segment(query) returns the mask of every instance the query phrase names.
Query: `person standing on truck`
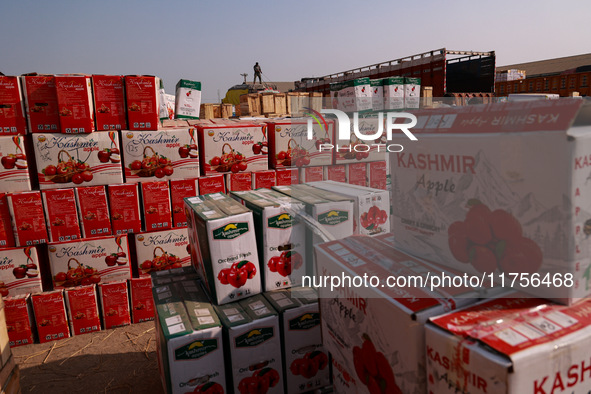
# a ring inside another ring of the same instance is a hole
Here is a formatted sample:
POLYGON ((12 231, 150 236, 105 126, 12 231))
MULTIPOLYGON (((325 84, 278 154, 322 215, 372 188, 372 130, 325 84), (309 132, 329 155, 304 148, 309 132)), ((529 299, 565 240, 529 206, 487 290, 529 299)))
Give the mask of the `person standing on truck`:
POLYGON ((254 78, 253 83, 254 85, 256 83, 257 75, 259 79, 259 83, 263 84, 262 83, 262 78, 261 80, 262 71, 260 66, 258 62, 257 61, 253 68, 254 70, 254 78))

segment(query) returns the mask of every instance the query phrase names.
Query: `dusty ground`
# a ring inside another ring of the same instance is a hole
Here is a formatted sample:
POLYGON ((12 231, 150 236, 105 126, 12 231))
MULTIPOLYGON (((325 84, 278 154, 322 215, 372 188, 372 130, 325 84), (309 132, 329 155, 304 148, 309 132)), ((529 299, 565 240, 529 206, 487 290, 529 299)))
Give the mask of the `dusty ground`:
POLYGON ((34 393, 72 393, 76 392, 93 393, 163 393, 157 365, 154 323, 148 322, 74 337, 59 341, 13 348, 12 353, 21 371, 21 388, 23 394, 34 393))

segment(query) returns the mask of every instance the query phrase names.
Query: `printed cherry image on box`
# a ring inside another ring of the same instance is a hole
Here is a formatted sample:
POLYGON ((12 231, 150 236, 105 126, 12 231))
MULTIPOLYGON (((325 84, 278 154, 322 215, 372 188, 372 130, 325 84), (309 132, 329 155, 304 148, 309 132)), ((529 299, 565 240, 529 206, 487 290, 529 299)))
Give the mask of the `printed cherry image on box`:
POLYGON ((7 194, 7 203, 12 221, 12 228, 16 246, 28 246, 48 243, 48 236, 44 214, 41 192, 37 191, 13 193, 7 194))
POLYGON ((21 92, 21 82, 19 77, 15 76, 6 76, 2 75, 0 78, 0 135, 14 135, 19 134, 24 136, 27 132, 27 125, 25 117, 24 101, 21 92))
POLYGON ((127 130, 127 123, 125 105, 124 80, 123 76, 115 75, 92 75, 94 105, 97 130, 127 130))
POLYGON ((125 79, 126 105, 129 130, 158 130, 160 121, 159 116, 159 95, 160 81, 159 77, 149 76, 127 75, 125 79))
POLYGON ((68 312, 68 320, 70 325, 70 329, 73 336, 89 333, 101 330, 101 325, 99 313, 97 291, 95 285, 91 285, 81 286, 64 289, 64 295, 68 312))
POLYGON ((91 186, 89 187, 78 187, 74 189, 75 191, 78 213, 80 220, 80 226, 83 238, 91 238, 111 235, 112 233, 107 196, 105 186, 91 186))
POLYGON ((34 343, 33 330, 34 330, 33 313, 30 302, 30 294, 15 296, 3 298, 5 315, 10 347, 20 346, 34 343))
POLYGON ((589 294, 590 241, 591 205, 586 197, 590 193, 588 152, 591 142, 589 126, 570 126, 577 119, 584 121, 587 110, 579 99, 472 106, 459 109, 444 109, 416 113, 418 123, 412 130, 419 140, 411 144, 401 133, 393 135, 394 141, 405 145, 405 150, 391 157, 393 229, 397 246, 413 254, 471 274, 495 273, 494 278, 499 281, 505 276, 505 285, 515 274, 544 281, 536 288, 523 282, 529 293, 560 302, 570 303, 589 294), (560 280, 561 285, 552 285, 553 280, 560 280), (563 284, 570 278, 572 287, 563 284))
POLYGON ((0 296, 5 297, 40 292, 43 290, 40 272, 39 261, 36 247, 29 246, 22 248, 12 248, 0 249, 0 296))
POLYGON ((0 192, 18 192, 31 190, 31 184, 26 153, 24 143, 24 137, 20 136, 0 136, 0 192))
POLYGON ((129 262, 129 253, 127 236, 117 236, 115 237, 105 237, 58 243, 53 243, 48 246, 49 261, 55 289, 108 282, 131 278, 131 266, 129 262))
POLYGON ((344 139, 339 139, 341 129, 337 129, 335 135, 337 136, 334 143, 334 146, 328 145, 321 147, 322 151, 327 150, 334 154, 334 164, 343 164, 384 160, 387 153, 386 149, 383 145, 387 143, 385 128, 385 116, 369 115, 360 115, 356 123, 352 117, 350 120, 350 131, 344 139), (363 139, 359 138, 354 128, 357 127, 357 132, 368 139, 363 139))
POLYGON ((102 283, 98 284, 101 312, 102 320, 103 318, 104 329, 109 329, 123 326, 131 324, 131 322, 127 281, 118 281, 107 283, 102 283))
POLYGON ((222 119, 214 119, 205 121, 197 121, 195 125, 198 131, 201 171, 202 175, 214 175, 220 173, 232 173, 268 170, 268 150, 266 129, 261 125, 253 122, 222 119))
POLYGON ((142 225, 140 207, 140 200, 138 186, 137 184, 112 184, 108 186, 108 195, 111 218, 112 231, 116 235, 141 232, 142 225))
POLYGON ((119 143, 118 132, 106 131, 82 135, 71 136, 60 134, 34 134, 33 143, 38 173, 39 185, 41 189, 72 187, 77 186, 106 185, 112 183, 123 183, 123 173, 120 162, 119 143))
POLYGON ((56 75, 55 81, 60 121, 60 128, 62 133, 71 134, 78 134, 90 133, 95 130, 94 119, 94 114, 91 77, 84 75, 56 75))
POLYGON ((187 228, 176 228, 173 229, 155 232, 135 234, 135 242, 138 270, 140 277, 149 277, 152 272, 172 269, 191 265, 187 228))
POLYGON ((60 118, 58 108, 57 94, 55 82, 55 77, 52 75, 29 75, 21 77, 23 90, 26 106, 28 127, 31 133, 53 132, 55 133, 60 132, 60 118))
POLYGON ((44 343, 62 339, 69 338, 70 334, 64 297, 63 290, 56 290, 54 291, 32 294, 31 298, 32 302, 32 306, 39 342, 44 343))
POLYGON ((42 192, 43 201, 46 219, 48 226, 50 242, 58 242, 76 240, 81 238, 81 234, 80 229, 74 189, 50 189, 42 192))
POLYGON ((124 154, 124 163, 126 182, 144 182, 153 180, 194 178, 199 175, 199 155, 195 128, 181 128, 156 131, 122 131, 122 147, 124 154))

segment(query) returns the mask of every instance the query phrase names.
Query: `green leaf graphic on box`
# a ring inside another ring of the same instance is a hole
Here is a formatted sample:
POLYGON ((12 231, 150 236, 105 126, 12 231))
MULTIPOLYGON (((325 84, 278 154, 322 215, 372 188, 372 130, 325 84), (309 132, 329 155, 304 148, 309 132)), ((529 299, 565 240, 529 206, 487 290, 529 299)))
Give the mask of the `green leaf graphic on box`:
POLYGON ((272 228, 285 229, 292 227, 295 222, 291 215, 287 213, 281 213, 281 214, 268 218, 268 227, 272 228))
POLYGON ((249 231, 248 222, 240 222, 238 223, 230 223, 223 226, 214 230, 213 231, 213 238, 217 240, 230 240, 236 238, 249 231))
POLYGON ((348 213, 349 212, 345 211, 332 210, 325 213, 320 214, 317 219, 320 224, 329 225, 337 225, 344 222, 348 220, 348 213))
POLYGON ((289 320, 289 330, 307 330, 315 327, 320 324, 320 313, 307 313, 297 317, 293 319, 289 320))
POLYGON ((252 347, 257 346, 266 341, 274 337, 274 331, 273 327, 266 327, 264 328, 260 328, 254 329, 250 331, 235 338, 235 345, 237 348, 248 347, 252 347))
POLYGON ((179 348, 175 350, 175 360, 187 360, 198 359, 210 353, 218 348, 218 343, 217 339, 208 339, 202 340, 195 341, 179 348))

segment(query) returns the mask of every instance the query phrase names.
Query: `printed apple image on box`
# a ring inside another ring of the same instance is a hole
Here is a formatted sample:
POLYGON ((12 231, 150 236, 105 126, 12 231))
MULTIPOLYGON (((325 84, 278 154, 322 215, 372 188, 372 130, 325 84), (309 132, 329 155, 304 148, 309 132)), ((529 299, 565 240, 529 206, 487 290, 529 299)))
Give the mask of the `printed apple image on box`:
POLYGON ((122 236, 97 238, 50 244, 48 250, 50 266, 53 279, 53 285, 55 289, 123 280, 131 278, 131 266, 129 262, 129 252, 127 240, 127 236, 122 236))
POLYGON ((328 351, 322 346, 321 322, 318 297, 314 290, 310 288, 295 287, 289 290, 279 290, 268 292, 264 294, 269 302, 279 314, 283 355, 284 374, 286 387, 286 393, 304 393, 330 385, 330 372, 328 351))
POLYGON ((199 115, 201 102, 201 82, 180 79, 176 86, 175 111, 175 117, 179 119, 199 119, 199 115))
POLYGON ((197 272, 201 272, 203 276, 214 303, 222 304, 261 293, 261 284, 259 262, 252 211, 226 195, 218 193, 189 198, 185 200, 188 217, 188 226, 189 238, 192 242, 191 251, 195 250, 195 264, 197 272))
POLYGON ((252 173, 239 173, 233 174, 225 174, 226 187, 228 192, 235 191, 243 191, 252 190, 252 173))
POLYGON ((300 183, 299 169, 295 168, 296 169, 286 169, 276 170, 276 186, 287 186, 300 183))
POLYGON ((346 169, 345 165, 336 165, 332 165, 324 166, 324 179, 326 180, 340 182, 346 182, 346 169))
POLYGON ((221 173, 231 173, 259 171, 268 169, 268 156, 266 131, 262 125, 251 122, 243 121, 215 119, 207 121, 199 121, 196 125, 198 132, 201 171, 202 175, 213 175, 221 173))
MULTIPOLYGON (((367 114, 358 116, 357 120, 351 119, 350 126, 350 130, 343 139, 337 138, 335 147, 330 150, 334 155, 334 164, 341 164, 367 162, 383 160, 388 153, 386 145, 388 141, 385 131, 385 117, 380 112, 380 115, 367 114)), ((339 137, 339 132, 335 134, 339 137)))
POLYGON ((302 183, 321 181, 324 180, 324 167, 320 166, 316 166, 314 167, 305 167, 300 169, 300 179, 302 183))
POLYGON ((175 103, 175 95, 167 94, 162 86, 159 90, 159 118, 161 122, 174 119, 175 103))
POLYGON ((103 318, 104 329, 109 329, 123 326, 131 324, 127 282, 127 280, 105 283, 99 283, 98 286, 100 301, 102 320, 103 318))
POLYGON ((361 186, 366 187, 368 183, 367 163, 353 163, 347 165, 346 169, 347 181, 348 184, 361 186))
POLYGON ((139 192, 137 184, 119 184, 108 186, 108 195, 112 230, 115 235, 118 235, 141 232, 142 224, 141 217, 139 192))
POLYGON ((21 82, 18 76, 2 76, 0 78, 0 135, 14 135, 19 134, 24 136, 27 132, 27 125, 25 117, 25 112, 21 88, 21 82))
POLYGON ((59 111, 61 132, 66 134, 89 133, 95 131, 94 122, 94 114, 91 77, 84 75, 56 75, 55 82, 59 111))
POLYGON ((125 103, 124 80, 123 76, 117 75, 93 75, 92 77, 94 104, 97 130, 127 130, 127 125, 125 103))
POLYGON ((40 343, 44 343, 62 339, 69 338, 70 334, 63 292, 62 290, 56 290, 54 291, 32 294, 31 298, 32 302, 32 307, 36 324, 37 332, 40 343))
POLYGON ((144 219, 143 231, 157 231, 172 228, 171 203, 170 194, 168 182, 164 181, 158 182, 142 182, 140 185, 142 208, 144 219))
POLYGON ((12 218, 12 223, 16 246, 29 246, 47 243, 48 236, 44 214, 41 192, 37 191, 30 191, 32 192, 10 193, 7 196, 8 207, 12 218))
POLYGON ((252 189, 266 188, 270 188, 276 185, 276 172, 273 170, 269 170, 267 171, 260 171, 252 173, 252 189))
POLYGON ((230 376, 227 376, 228 384, 232 385, 234 392, 245 393, 251 392, 284 393, 283 366, 282 361, 279 322, 277 313, 262 294, 234 303, 215 307, 224 329, 224 335, 227 369, 230 376))
POLYGON ((372 100, 372 111, 380 111, 384 110, 384 83, 385 83, 384 79, 371 79, 370 82, 370 88, 372 100))
POLYGON ((33 314, 30 304, 30 293, 17 296, 3 298, 5 315, 10 347, 15 347, 34 343, 33 331, 34 323, 32 318, 33 314))
POLYGON ((366 78, 359 78, 331 85, 331 90, 335 89, 335 94, 333 95, 333 106, 336 99, 337 109, 348 113, 353 112, 367 112, 372 110, 372 96, 370 82, 370 78, 364 77, 366 78))
POLYGON ((263 283, 263 289, 266 291, 300 285, 306 270, 304 259, 306 252, 306 238, 304 224, 294 217, 293 212, 297 212, 303 209, 303 205, 298 201, 290 198, 283 194, 267 189, 261 189, 256 191, 246 192, 232 192, 231 196, 252 211, 257 235, 258 252, 262 259, 261 276, 263 283))
POLYGON ((266 126, 269 137, 269 155, 270 167, 277 169, 288 167, 298 167, 327 165, 332 163, 332 152, 327 149, 323 150, 319 149, 322 144, 333 144, 334 140, 334 133, 335 125, 333 120, 326 120, 322 117, 316 119, 296 118, 270 121, 266 126), (311 136, 308 136, 308 127, 312 130, 311 136))
POLYGON ((387 166, 386 161, 376 161, 368 164, 369 180, 369 187, 372 188, 384 190, 387 190, 387 166))
POLYGON ((24 143, 24 136, 0 136, 0 192, 18 192, 31 190, 31 183, 24 143))
POLYGON ((154 320, 155 311, 154 300, 152 294, 152 281, 150 277, 146 277, 144 278, 133 278, 129 279, 129 286, 131 306, 132 322, 134 324, 154 320))
POLYGON ((89 186, 123 182, 123 177, 119 154, 112 153, 118 150, 119 141, 117 132, 110 131, 108 132, 95 132, 90 134, 71 136, 60 134, 34 134, 33 143, 38 173, 39 184, 41 189, 72 187, 80 185, 89 186), (103 151, 109 153, 109 159, 105 160, 103 151))
POLYGON ((385 110, 400 110, 404 109, 405 105, 404 101, 405 95, 404 77, 391 77, 387 78, 384 78, 384 100, 385 110))
POLYGON ((122 131, 122 147, 124 154, 124 163, 126 182, 139 182, 154 181, 162 179, 175 179, 194 178, 199 175, 199 163, 197 141, 194 128, 181 128, 177 129, 168 129, 157 131, 122 131))
POLYGON ((68 313, 68 318, 71 332, 73 336, 84 334, 101 330, 101 325, 98 306, 97 290, 94 284, 93 285, 79 286, 65 289, 64 292, 68 313))
POLYGON ((0 296, 5 297, 31 293, 35 293, 43 291, 38 258, 37 249, 30 246, 23 248, 16 248, 0 249, 0 296))
POLYGON ((406 109, 418 109, 420 106, 421 78, 416 78, 404 77, 404 104, 406 109))
POLYGON ((75 194, 74 189, 50 189, 42 192, 43 202, 45 210, 46 221, 48 224, 50 242, 60 242, 80 239, 81 237, 75 194))
POLYGON ((76 199, 82 234, 82 238, 91 238, 111 235, 112 234, 106 190, 105 186, 91 186, 89 187, 81 187, 75 188, 76 199))
POLYGON ((0 248, 6 248, 15 246, 15 242, 10 211, 8 204, 8 199, 6 193, 0 193, 0 248))
POLYGON ((187 249, 189 244, 187 228, 177 228, 163 231, 135 234, 135 243, 139 277, 149 277, 152 272, 172 269, 191 265, 190 255, 187 249))
POLYGON ((147 76, 127 75, 125 79, 126 105, 129 130, 158 130, 159 124, 159 95, 160 79, 153 76, 147 76))
POLYGON ((58 108, 57 94, 55 82, 55 77, 52 75, 28 75, 21 77, 24 99, 25 97, 28 127, 31 133, 49 132, 60 133, 60 118, 58 108))
POLYGON ((200 194, 202 195, 216 193, 226 193, 226 188, 224 176, 223 174, 217 175, 205 176, 198 178, 199 190, 200 194))
POLYGON ((184 199, 190 197, 198 196, 199 194, 198 179, 184 179, 182 180, 170 180, 170 190, 172 207, 173 225, 175 227, 186 227, 187 223, 187 219, 184 210, 184 199))

